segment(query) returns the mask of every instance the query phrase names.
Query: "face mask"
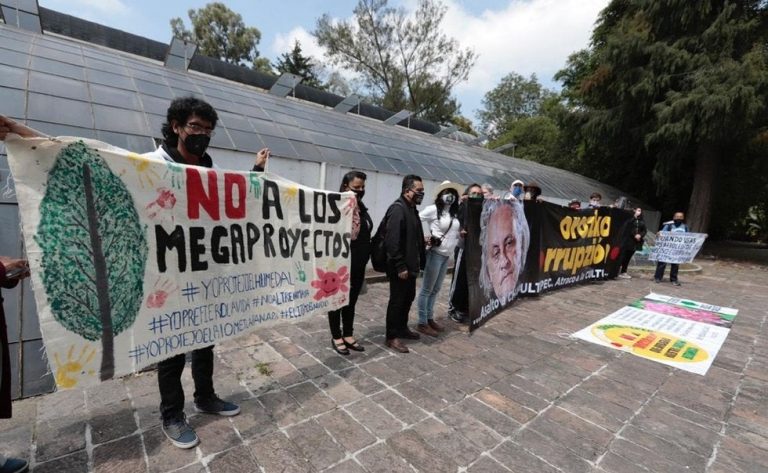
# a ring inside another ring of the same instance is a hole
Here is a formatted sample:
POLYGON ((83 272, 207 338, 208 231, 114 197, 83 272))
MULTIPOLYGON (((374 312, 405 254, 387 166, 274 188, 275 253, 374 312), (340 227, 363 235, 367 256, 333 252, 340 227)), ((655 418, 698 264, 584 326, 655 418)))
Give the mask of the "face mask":
POLYGON ((362 200, 365 194, 365 190, 352 190, 352 192, 354 192, 358 200, 362 200))
POLYGON ((422 192, 415 192, 414 190, 414 195, 413 200, 416 205, 419 205, 423 200, 423 198, 425 194, 422 190, 422 192))
POLYGON ((520 187, 515 186, 512 191, 513 196, 518 197, 523 193, 523 189, 520 187))
POLYGON ((185 147, 188 152, 196 156, 201 157, 203 156, 210 142, 210 136, 203 134, 199 134, 195 135, 189 135, 185 138, 183 142, 185 147))
POLYGON ((471 200, 476 201, 480 201, 484 199, 484 195, 481 193, 470 193, 468 197, 471 200))
POLYGON ((532 199, 532 195, 531 192, 526 192, 524 196, 525 201, 526 200, 530 200, 532 199))
POLYGON ((675 225, 679 227, 683 222, 683 220, 681 219, 674 219, 673 221, 675 225))
POLYGON ((641 212, 640 211, 636 211, 634 215, 635 215, 635 218, 637 218, 641 216, 641 212))
POLYGON ((447 205, 451 205, 455 200, 454 196, 451 194, 444 194, 442 197, 442 202, 446 204, 447 205))

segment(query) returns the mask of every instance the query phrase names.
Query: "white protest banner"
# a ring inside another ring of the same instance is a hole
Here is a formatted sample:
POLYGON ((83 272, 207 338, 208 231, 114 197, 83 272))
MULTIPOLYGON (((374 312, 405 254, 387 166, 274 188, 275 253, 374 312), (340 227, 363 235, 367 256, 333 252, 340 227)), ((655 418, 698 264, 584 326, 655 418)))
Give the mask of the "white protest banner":
POLYGON ((642 299, 633 302, 589 326, 573 334, 577 338, 629 353, 697 374, 705 375, 730 332, 729 328, 737 314, 737 310, 652 293, 642 299))
POLYGON ((351 219, 355 201, 352 193, 329 192, 308 188, 272 175, 186 166, 150 159, 94 141, 73 138, 23 139, 9 137, 6 144, 20 209, 21 220, 44 343, 59 388, 87 385, 131 373, 158 361, 259 329, 304 318, 345 306, 348 296, 351 219))
POLYGON ((708 234, 683 232, 671 232, 661 231, 656 238, 655 246, 651 248, 649 260, 676 264, 692 262, 695 257, 701 248, 708 234))

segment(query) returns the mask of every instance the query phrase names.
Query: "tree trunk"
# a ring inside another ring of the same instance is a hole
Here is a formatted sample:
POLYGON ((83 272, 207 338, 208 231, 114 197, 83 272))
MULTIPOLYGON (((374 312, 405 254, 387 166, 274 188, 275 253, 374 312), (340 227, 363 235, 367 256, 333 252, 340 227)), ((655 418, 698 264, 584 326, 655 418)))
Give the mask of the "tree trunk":
POLYGON ((100 379, 104 381, 114 377, 114 339, 111 315, 111 304, 108 287, 108 275, 106 261, 103 251, 101 235, 98 230, 98 217, 95 205, 94 192, 91 176, 91 171, 88 165, 83 164, 83 173, 84 190, 89 231, 93 255, 94 272, 99 309, 102 328, 102 361, 100 371, 100 379))
POLYGON ((711 217, 712 195, 713 186, 720 158, 720 153, 718 149, 710 143, 701 143, 698 148, 697 156, 693 180, 693 186, 689 203, 686 221, 691 231, 696 232, 707 233, 709 228, 711 217))

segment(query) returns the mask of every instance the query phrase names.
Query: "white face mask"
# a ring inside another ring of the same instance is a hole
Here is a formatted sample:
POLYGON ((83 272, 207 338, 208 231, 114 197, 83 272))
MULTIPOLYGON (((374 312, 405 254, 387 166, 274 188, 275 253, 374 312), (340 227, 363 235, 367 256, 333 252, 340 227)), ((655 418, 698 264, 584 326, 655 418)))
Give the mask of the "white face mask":
POLYGON ((455 197, 451 194, 444 194, 442 197, 442 202, 446 204, 446 205, 450 205, 455 201, 455 197))
POLYGON ((598 206, 600 203, 600 201, 595 199, 594 199, 590 201, 591 205, 594 206, 598 206))

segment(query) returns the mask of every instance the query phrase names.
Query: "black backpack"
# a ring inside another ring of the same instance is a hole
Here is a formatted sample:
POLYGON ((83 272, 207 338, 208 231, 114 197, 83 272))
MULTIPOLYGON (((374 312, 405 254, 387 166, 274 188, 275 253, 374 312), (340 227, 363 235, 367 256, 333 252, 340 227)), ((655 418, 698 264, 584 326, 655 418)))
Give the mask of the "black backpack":
POLYGON ((389 208, 379 225, 375 234, 371 240, 371 252, 370 257, 372 266, 375 271, 385 273, 387 272, 387 255, 385 243, 386 235, 386 228, 392 207, 400 201, 395 201, 389 208))

